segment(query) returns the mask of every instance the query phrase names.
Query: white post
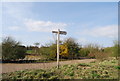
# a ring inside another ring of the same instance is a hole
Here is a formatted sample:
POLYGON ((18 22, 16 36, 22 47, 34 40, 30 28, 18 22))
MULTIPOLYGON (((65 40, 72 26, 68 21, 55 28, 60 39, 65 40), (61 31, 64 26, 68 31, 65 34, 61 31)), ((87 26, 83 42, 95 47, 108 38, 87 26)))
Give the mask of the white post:
POLYGON ((57 68, 59 68, 59 46, 60 34, 60 29, 58 29, 57 40, 57 68))
POLYGON ((57 68, 59 68, 59 49, 60 51, 59 44, 60 38, 60 34, 66 35, 68 33, 64 31, 60 31, 60 29, 57 30, 59 31, 52 31, 52 33, 56 33, 57 35, 57 68))

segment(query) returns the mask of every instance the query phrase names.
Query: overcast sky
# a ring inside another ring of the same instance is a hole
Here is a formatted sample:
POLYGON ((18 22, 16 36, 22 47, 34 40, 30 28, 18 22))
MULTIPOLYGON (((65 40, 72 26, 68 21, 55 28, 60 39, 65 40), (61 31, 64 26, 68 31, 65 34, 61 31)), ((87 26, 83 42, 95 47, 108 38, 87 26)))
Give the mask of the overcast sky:
POLYGON ((21 42, 25 45, 33 45, 33 43, 38 42, 43 45, 50 42, 50 41, 54 41, 55 38, 54 37, 52 33, 52 30, 56 30, 58 29, 67 31, 67 35, 61 36, 61 39, 64 39, 68 37, 72 37, 75 38, 78 43, 84 45, 90 43, 96 43, 104 47, 111 46, 113 45, 113 41, 117 39, 118 33, 118 3, 116 2, 4 2, 2 5, 2 32, 3 37, 7 36, 11 36, 13 37, 17 40, 21 42))

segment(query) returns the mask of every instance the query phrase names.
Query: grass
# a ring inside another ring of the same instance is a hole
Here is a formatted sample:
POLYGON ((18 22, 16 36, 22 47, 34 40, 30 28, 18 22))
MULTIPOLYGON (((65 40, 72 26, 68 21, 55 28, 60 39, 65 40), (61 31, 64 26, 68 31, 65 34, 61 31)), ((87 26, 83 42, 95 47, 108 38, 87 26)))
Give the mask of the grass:
POLYGON ((43 70, 42 69, 36 70, 27 70, 19 71, 8 73, 1 74, 3 75, 3 79, 50 79, 48 80, 55 79, 117 79, 118 77, 118 70, 120 70, 120 66, 117 65, 118 60, 117 60, 113 58, 112 58, 110 59, 109 59, 102 61, 98 63, 99 62, 84 63, 69 65, 64 65, 59 67, 61 68, 57 69, 56 67, 51 68, 53 69, 43 70))
POLYGON ((26 53, 30 54, 34 54, 34 51, 32 50, 27 50, 26 53))

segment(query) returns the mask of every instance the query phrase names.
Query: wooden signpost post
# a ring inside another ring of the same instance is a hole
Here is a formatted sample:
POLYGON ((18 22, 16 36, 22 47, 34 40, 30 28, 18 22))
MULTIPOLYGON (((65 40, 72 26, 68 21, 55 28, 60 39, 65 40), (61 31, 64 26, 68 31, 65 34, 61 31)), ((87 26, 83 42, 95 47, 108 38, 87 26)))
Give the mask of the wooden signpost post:
POLYGON ((52 31, 52 33, 57 33, 57 68, 59 68, 59 44, 60 38, 60 34, 65 35, 68 33, 65 31, 60 31, 60 29, 57 30, 59 31, 52 31))

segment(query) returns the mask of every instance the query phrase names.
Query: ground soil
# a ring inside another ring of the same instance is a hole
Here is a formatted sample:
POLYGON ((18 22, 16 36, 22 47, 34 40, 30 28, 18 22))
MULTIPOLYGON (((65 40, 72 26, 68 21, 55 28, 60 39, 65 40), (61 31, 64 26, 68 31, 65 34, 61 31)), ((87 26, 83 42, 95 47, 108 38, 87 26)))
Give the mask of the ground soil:
MULTIPOLYGON (((25 64, 21 63, 3 63, 2 66, 2 73, 12 72, 21 70, 30 69, 49 69, 56 66, 56 62, 52 62, 50 63, 23 63, 25 64)), ((76 60, 62 61, 61 60, 60 65, 70 64, 81 63, 88 63, 96 60, 94 59, 83 59, 81 60, 76 60)))

